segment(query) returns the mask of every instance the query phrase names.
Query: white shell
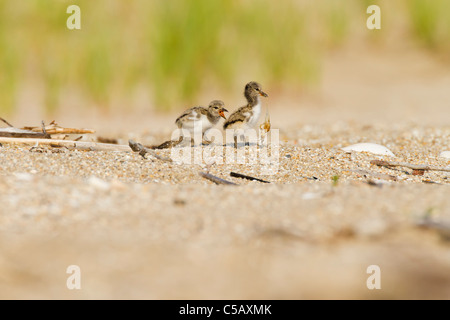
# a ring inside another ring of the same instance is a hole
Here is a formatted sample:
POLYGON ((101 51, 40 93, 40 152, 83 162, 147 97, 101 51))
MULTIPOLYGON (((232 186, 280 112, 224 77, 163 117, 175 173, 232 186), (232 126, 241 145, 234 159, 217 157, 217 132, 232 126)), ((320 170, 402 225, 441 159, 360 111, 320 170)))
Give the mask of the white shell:
POLYGON ((368 152, 373 154, 391 156, 395 156, 389 149, 384 146, 378 144, 370 143, 360 143, 352 145, 341 149, 347 152, 353 151, 360 152, 368 152))
POLYGON ((444 151, 440 153, 439 157, 450 159, 450 151, 444 151))

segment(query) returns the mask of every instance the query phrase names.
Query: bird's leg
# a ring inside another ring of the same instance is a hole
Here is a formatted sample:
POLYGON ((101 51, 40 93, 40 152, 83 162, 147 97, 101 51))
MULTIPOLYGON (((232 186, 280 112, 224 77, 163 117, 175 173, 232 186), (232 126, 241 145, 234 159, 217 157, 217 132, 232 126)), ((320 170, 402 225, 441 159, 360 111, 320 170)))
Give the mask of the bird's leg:
POLYGON ((243 133, 241 133, 240 137, 240 141, 242 141, 244 145, 244 147, 247 146, 249 146, 249 141, 248 143, 247 138, 245 134, 243 133))
POLYGON ((234 139, 234 146, 237 150, 238 146, 237 137, 235 134, 234 139))
POLYGON ((207 135, 206 132, 203 134, 202 141, 202 145, 209 145, 213 143, 213 140, 208 140, 206 136, 207 135))
POLYGON ((183 135, 181 135, 179 139, 179 143, 178 141, 177 145, 181 145, 185 146, 188 142, 190 139, 187 137, 183 135))
POLYGON ((181 135, 178 141, 174 141, 172 145, 172 147, 174 147, 180 145, 183 141, 184 137, 182 136, 181 135))

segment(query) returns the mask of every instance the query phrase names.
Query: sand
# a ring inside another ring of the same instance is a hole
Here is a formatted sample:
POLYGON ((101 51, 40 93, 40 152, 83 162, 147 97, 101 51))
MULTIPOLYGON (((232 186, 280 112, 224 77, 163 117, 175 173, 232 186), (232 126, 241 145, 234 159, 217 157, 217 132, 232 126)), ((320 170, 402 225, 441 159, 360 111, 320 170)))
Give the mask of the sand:
MULTIPOLYGON (((270 99, 272 127, 280 130, 279 163, 271 175, 258 163, 251 165, 233 163, 197 164, 178 164, 143 158, 136 153, 84 151, 47 147, 34 148, 4 143, 0 148, 0 299, 132 299, 349 299, 450 298, 450 243, 449 239, 450 211, 450 176, 448 172, 428 171, 422 176, 405 167, 387 168, 370 164, 371 160, 380 159, 444 167, 450 167, 450 160, 438 156, 442 151, 450 150, 450 131, 448 115, 448 76, 437 70, 434 77, 423 77, 423 70, 410 62, 416 58, 403 57, 380 63, 375 56, 358 63, 350 51, 346 61, 343 53, 329 59, 321 99, 305 96, 298 103, 282 103, 281 94, 273 93, 270 99), (390 149, 395 157, 341 151, 342 147, 361 142, 378 143, 390 149), (69 290, 66 285, 69 265, 78 265, 81 272, 81 290, 69 290), (380 267, 380 289, 368 290, 368 266, 380 267), (240 185, 217 185, 199 176, 201 170, 240 185), (270 184, 229 177, 232 171, 268 180, 270 184), (386 77, 390 66, 409 71, 402 78, 386 77), (355 71, 343 79, 345 65, 354 67, 355 71), (348 95, 348 88, 366 88, 353 96, 348 95), (402 59, 411 69, 397 67, 402 59)), ((94 141, 98 136, 116 138, 124 145, 129 138, 146 144, 154 144, 169 138, 176 114, 149 113, 113 114, 101 118, 91 117, 93 111, 66 110, 65 116, 54 117, 61 125, 97 129, 97 134, 85 137, 94 141)), ((37 125, 41 119, 33 121, 23 115, 10 120, 17 125, 37 125)), ((257 149, 252 146, 240 149, 247 151, 257 149)), ((161 155, 170 156, 170 151, 164 150, 161 155)))
MULTIPOLYGON (((449 242, 444 231, 419 226, 425 218, 444 225, 450 222, 450 178, 447 172, 428 171, 422 176, 415 176, 409 168, 384 168, 369 164, 374 158, 446 167, 450 161, 438 156, 443 141, 449 141, 449 129, 407 127, 389 132, 387 128, 359 128, 346 125, 327 135, 321 127, 300 128, 296 133, 287 133, 287 140, 280 145, 279 165, 274 175, 261 174, 261 164, 227 164, 199 165, 177 164, 142 158, 137 153, 64 150, 47 147, 32 150, 28 147, 3 144, 0 158, 2 179, 0 183, 2 259, 0 266, 2 282, 1 298, 106 298, 193 299, 222 298, 226 299, 377 298, 450 298, 450 269, 449 242), (397 157, 376 156, 369 153, 346 153, 340 147, 351 144, 353 136, 365 136, 368 141, 382 135, 390 136, 382 140, 397 157), (66 289, 66 267, 78 264, 82 273, 82 290, 66 289), (378 264, 382 273, 381 290, 368 290, 366 267, 378 264), (201 170, 239 184, 235 186, 216 185, 198 175, 201 170), (273 182, 269 184, 229 177, 231 170, 273 182), (422 147, 431 135, 435 142, 430 148, 422 147), (379 178, 378 173, 394 176, 397 181, 379 178)), ((170 156, 170 150, 162 150, 159 154, 170 156)), ((241 150, 257 149, 252 145, 241 150)))

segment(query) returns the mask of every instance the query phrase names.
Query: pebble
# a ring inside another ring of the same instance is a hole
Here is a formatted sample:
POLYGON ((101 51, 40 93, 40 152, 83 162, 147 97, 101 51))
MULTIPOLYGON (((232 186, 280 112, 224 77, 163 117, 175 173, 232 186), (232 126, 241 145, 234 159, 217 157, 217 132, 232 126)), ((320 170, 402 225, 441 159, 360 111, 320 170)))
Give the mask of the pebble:
POLYGON ((450 151, 445 151, 441 152, 439 156, 442 158, 450 159, 450 151))

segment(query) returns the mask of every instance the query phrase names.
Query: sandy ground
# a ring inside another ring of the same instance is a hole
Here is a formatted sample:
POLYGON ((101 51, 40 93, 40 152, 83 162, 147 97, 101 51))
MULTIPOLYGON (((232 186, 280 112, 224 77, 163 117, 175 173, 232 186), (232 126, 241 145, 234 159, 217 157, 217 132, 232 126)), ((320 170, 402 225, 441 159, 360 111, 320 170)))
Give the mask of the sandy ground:
MULTIPOLYGON (((133 152, 93 152, 47 148, 30 151, 30 147, 3 144, 0 148, 0 299, 60 298, 141 299, 349 299, 450 298, 450 247, 448 227, 450 223, 450 177, 448 172, 428 171, 422 176, 413 175, 409 168, 382 168, 369 164, 373 158, 449 167, 450 160, 439 157, 440 152, 450 149, 450 121, 448 110, 450 75, 427 55, 366 52, 357 54, 350 50, 336 53, 327 59, 322 84, 316 93, 304 94, 296 104, 282 92, 274 92, 268 101, 273 128, 280 128, 281 142, 278 167, 269 175, 257 164, 181 165, 143 158, 133 152), (382 157, 366 153, 346 153, 340 148, 359 142, 379 143, 389 148, 396 157, 382 157), (69 290, 66 286, 68 265, 78 265, 81 270, 81 290, 69 290), (378 265, 381 271, 381 290, 369 290, 367 267, 378 265), (199 170, 240 184, 236 186, 215 185, 199 176, 199 170), (231 170, 273 182, 268 184, 229 177, 231 170), (440 227, 424 228, 419 225, 425 219, 430 219, 440 227), (388 178, 380 179, 379 174, 395 176, 395 181, 388 178)), ((98 136, 117 137, 122 144, 130 138, 148 144, 160 142, 171 134, 175 114, 162 114, 151 111, 106 116, 94 111, 72 109, 55 118, 63 125, 96 128, 98 136)), ((15 124, 37 124, 31 115, 20 114, 11 121, 15 124)), ((230 104, 242 105, 242 97, 230 98, 230 104)), ((171 151, 160 151, 168 157, 171 151)))

